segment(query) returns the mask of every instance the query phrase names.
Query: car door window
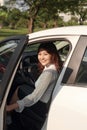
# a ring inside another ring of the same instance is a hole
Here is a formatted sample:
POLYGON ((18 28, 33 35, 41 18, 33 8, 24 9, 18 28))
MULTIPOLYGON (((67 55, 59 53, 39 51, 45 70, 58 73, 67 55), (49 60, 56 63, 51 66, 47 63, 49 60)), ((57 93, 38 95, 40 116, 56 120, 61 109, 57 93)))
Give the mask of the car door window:
POLYGON ((17 46, 17 43, 13 40, 9 41, 7 41, 1 44, 0 45, 0 82, 2 80, 4 72, 5 72, 6 68, 6 66, 7 66, 12 54, 13 54, 14 51, 16 46, 17 46))
POLYGON ((82 59, 79 69, 76 80, 76 83, 87 83, 87 47, 86 49, 82 59))
POLYGON ((56 41, 55 44, 57 48, 57 49, 62 61, 64 62, 65 61, 67 56, 70 49, 70 43, 67 41, 62 40, 60 41, 56 41))
MULTIPOLYGON (((64 40, 54 40, 56 41, 52 41, 56 46, 57 49, 62 61, 64 62, 65 61, 67 56, 70 49, 70 45, 71 45, 68 41, 64 40)), ((32 45, 26 47, 25 52, 25 56, 26 54, 26 53, 30 55, 37 55, 37 51, 38 47, 39 46, 41 42, 37 43, 36 45, 36 43, 32 45)))

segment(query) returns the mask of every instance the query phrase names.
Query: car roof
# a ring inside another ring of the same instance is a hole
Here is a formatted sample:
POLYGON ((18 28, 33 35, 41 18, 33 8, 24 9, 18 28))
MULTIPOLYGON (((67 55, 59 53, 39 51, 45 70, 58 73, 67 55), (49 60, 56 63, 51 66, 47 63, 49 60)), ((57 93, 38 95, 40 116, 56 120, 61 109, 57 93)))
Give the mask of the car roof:
POLYGON ((60 27, 54 28, 41 31, 36 32, 29 34, 27 35, 29 35, 29 39, 31 39, 39 37, 47 36, 52 35, 52 36, 57 35, 87 35, 87 26, 86 25, 82 25, 80 26, 74 26, 60 27))

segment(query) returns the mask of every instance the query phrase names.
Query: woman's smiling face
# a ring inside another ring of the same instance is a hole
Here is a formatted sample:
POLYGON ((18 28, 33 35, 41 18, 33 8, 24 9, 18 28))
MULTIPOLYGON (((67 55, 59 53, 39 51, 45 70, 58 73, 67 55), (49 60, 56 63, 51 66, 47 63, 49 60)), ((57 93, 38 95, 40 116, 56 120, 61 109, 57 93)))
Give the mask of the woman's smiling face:
POLYGON ((51 63, 51 58, 52 56, 45 50, 41 49, 38 54, 38 59, 40 63, 44 66, 49 66, 51 63))

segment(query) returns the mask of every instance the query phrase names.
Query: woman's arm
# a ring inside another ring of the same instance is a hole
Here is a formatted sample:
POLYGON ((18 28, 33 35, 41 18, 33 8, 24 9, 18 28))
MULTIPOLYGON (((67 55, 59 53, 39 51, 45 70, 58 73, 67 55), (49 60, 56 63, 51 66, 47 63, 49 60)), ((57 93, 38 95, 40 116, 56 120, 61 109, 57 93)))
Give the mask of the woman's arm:
POLYGON ((32 94, 28 94, 30 95, 24 97, 22 100, 18 100, 17 103, 13 103, 12 105, 8 105, 6 109, 8 110, 6 111, 10 111, 15 109, 17 112, 23 112, 21 111, 25 108, 23 107, 29 107, 36 103, 42 96, 50 84, 52 82, 53 82, 54 77, 53 79, 54 76, 55 78, 54 74, 56 73, 51 72, 53 71, 48 70, 46 71, 45 71, 41 74, 36 83, 35 86, 36 87, 32 94))
POLYGON ((22 100, 18 100, 17 103, 19 104, 19 108, 15 110, 18 112, 23 112, 21 111, 25 108, 23 107, 29 107, 36 103, 42 96, 50 84, 53 80, 54 78, 53 79, 54 75, 53 77, 54 73, 53 75, 52 71, 48 70, 46 71, 44 71, 40 76, 35 85, 35 87, 36 87, 32 93, 24 97, 22 100))

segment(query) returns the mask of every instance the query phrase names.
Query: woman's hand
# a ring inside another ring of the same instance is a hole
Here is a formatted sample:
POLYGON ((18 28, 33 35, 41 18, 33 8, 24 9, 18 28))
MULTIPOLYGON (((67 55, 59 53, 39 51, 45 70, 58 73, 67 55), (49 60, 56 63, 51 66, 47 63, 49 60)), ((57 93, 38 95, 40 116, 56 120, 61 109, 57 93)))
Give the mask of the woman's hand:
POLYGON ((18 103, 13 103, 15 104, 7 105, 6 107, 6 111, 9 112, 18 108, 18 106, 19 108, 18 103))
POLYGON ((8 112, 11 111, 11 105, 7 105, 6 108, 7 113, 8 112))

